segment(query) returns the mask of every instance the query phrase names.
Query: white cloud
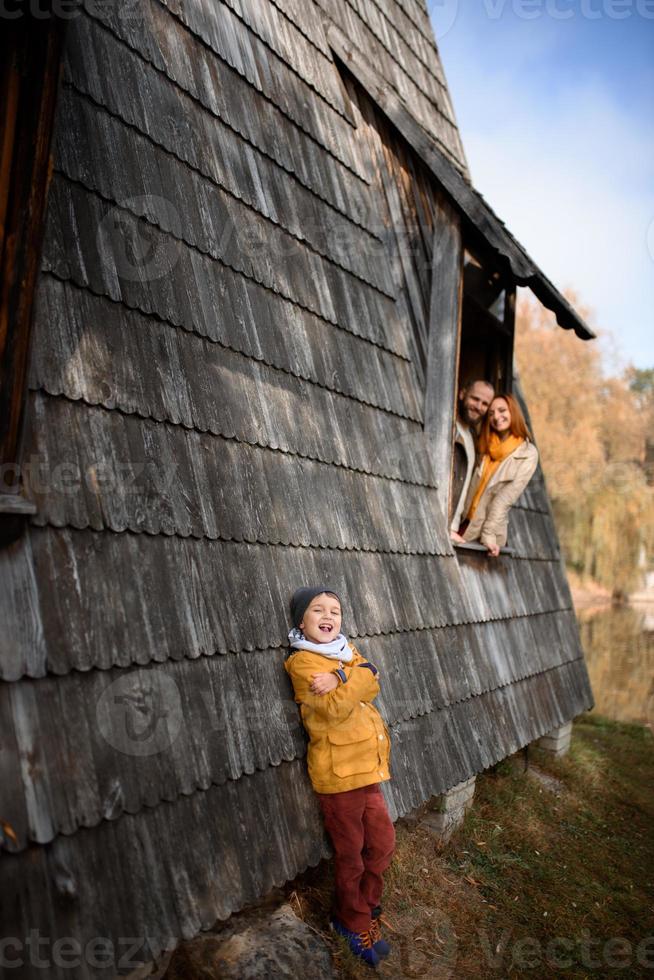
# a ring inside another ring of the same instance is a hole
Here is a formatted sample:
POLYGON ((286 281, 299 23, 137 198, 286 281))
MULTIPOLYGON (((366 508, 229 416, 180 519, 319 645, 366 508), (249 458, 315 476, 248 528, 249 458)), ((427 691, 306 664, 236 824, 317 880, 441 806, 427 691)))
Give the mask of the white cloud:
POLYGON ((615 335, 626 358, 644 367, 654 364, 654 259, 648 247, 648 229, 654 218, 654 188, 651 175, 654 152, 654 131, 629 116, 628 108, 620 107, 602 79, 588 74, 567 85, 532 80, 530 85, 516 83, 515 65, 499 60, 506 66, 490 74, 477 66, 454 64, 450 79, 455 105, 460 104, 459 121, 474 184, 559 289, 573 285, 583 302, 596 310, 596 326, 615 335))

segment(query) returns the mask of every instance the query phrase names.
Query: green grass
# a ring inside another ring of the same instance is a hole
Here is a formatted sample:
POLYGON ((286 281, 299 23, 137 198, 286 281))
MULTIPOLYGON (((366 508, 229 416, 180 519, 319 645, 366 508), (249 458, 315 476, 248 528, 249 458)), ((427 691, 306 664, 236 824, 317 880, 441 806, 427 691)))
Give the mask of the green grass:
MULTIPOLYGON (((478 777, 474 803, 464 824, 444 849, 425 831, 399 823, 397 852, 387 878, 384 908, 392 928, 385 931, 395 947, 394 955, 377 973, 387 977, 461 978, 512 977, 552 978, 654 977, 654 738, 647 728, 615 722, 588 714, 575 723, 571 751, 559 761, 531 748, 530 762, 562 784, 558 795, 531 776, 517 775, 505 763, 478 777)), ((330 899, 329 865, 324 863, 288 889, 297 912, 316 928, 324 931, 330 899)), ((370 977, 370 973, 328 936, 341 978, 370 977)))

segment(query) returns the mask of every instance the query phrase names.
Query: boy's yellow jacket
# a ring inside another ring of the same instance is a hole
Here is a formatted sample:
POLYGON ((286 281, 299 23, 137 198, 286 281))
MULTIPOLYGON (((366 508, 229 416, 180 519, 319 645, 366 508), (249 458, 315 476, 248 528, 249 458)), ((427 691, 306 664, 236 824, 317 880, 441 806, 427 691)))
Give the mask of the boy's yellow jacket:
POLYGON ((300 650, 291 654, 285 662, 286 669, 292 681, 296 700, 299 704, 303 722, 310 739, 307 762, 310 779, 316 792, 329 794, 351 790, 390 779, 389 760, 390 750, 389 733, 379 713, 371 703, 379 692, 378 670, 360 655, 351 643, 354 655, 352 661, 343 664, 313 652, 300 650), (336 672, 340 682, 333 691, 321 696, 312 694, 309 689, 313 675, 322 672, 336 672))

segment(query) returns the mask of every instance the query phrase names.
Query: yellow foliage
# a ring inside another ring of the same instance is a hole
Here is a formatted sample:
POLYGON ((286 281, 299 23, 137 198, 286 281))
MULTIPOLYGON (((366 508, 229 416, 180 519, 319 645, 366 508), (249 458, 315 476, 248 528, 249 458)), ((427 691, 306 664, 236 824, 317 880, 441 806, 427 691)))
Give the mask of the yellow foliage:
MULTIPOLYGON (((617 377, 604 377, 598 343, 585 342, 557 325, 554 316, 534 301, 519 299, 516 329, 516 362, 539 448, 564 552, 571 567, 619 593, 640 586, 644 570, 643 558, 654 551, 654 489, 647 478, 647 442, 654 416, 654 392, 635 392, 630 385, 633 369, 617 377)), ((567 297, 589 322, 590 312, 582 308, 573 294, 567 297)))

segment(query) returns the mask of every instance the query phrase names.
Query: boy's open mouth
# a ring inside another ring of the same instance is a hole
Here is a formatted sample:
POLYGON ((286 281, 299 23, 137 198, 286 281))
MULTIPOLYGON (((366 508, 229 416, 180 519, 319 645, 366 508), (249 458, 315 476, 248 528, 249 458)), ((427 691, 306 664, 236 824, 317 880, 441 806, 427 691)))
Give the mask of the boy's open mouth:
POLYGON ((329 624, 320 624, 319 628, 321 632, 329 634, 333 631, 333 626, 329 624))

